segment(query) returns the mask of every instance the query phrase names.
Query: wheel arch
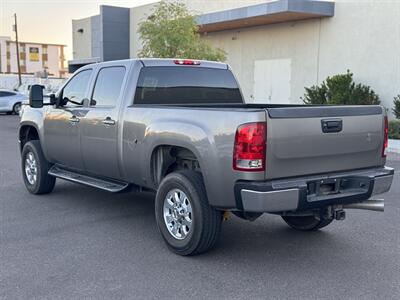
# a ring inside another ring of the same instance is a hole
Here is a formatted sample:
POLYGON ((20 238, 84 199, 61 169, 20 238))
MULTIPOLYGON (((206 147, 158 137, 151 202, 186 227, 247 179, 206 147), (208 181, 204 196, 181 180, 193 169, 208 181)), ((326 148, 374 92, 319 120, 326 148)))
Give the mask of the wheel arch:
POLYGON ((150 167, 151 179, 155 187, 158 187, 161 181, 165 176, 174 171, 187 169, 196 171, 202 173, 200 154, 194 149, 191 149, 191 147, 174 144, 161 144, 154 147, 153 148, 150 158, 150 167))
POLYGON ((20 125, 18 135, 20 147, 21 152, 25 144, 31 140, 37 140, 41 141, 38 128, 33 124, 29 123, 24 123, 20 125))

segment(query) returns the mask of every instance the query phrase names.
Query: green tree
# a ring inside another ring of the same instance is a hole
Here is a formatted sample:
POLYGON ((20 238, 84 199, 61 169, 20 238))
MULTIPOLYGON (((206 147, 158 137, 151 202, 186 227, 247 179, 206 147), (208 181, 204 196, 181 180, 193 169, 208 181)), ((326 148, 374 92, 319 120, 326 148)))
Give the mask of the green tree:
POLYGON ((198 27, 194 16, 190 13, 185 5, 179 2, 173 3, 168 3, 162 0, 155 8, 152 14, 144 21, 139 24, 139 33, 142 39, 143 47, 139 53, 139 57, 176 58, 184 58, 199 59, 219 61, 226 61, 226 52, 219 48, 212 47, 208 41, 202 38, 198 32, 198 27))
POLYGON ((305 88, 306 91, 303 97, 301 98, 305 104, 322 104, 345 105, 378 105, 380 102, 378 95, 368 86, 361 84, 356 84, 353 80, 353 74, 348 70, 346 74, 340 74, 329 77, 320 85, 316 85, 309 88, 305 88))
POLYGON ((400 94, 398 95, 394 98, 394 105, 393 110, 392 108, 393 113, 397 119, 400 119, 400 94))

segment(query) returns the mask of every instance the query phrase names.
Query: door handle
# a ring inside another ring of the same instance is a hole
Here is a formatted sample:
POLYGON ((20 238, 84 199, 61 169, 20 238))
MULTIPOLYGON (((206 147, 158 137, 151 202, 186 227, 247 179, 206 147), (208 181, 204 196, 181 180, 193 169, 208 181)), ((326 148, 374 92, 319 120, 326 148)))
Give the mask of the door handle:
POLYGON ((109 126, 111 125, 115 125, 116 121, 115 123, 115 120, 114 120, 109 117, 108 117, 102 121, 103 124, 109 126))
POLYGON ((69 119, 69 120, 72 125, 74 125, 78 123, 79 123, 80 119, 74 115, 69 119))
POLYGON ((331 133, 338 132, 342 131, 343 125, 343 121, 340 119, 324 119, 326 120, 321 120, 322 131, 325 133, 331 133))

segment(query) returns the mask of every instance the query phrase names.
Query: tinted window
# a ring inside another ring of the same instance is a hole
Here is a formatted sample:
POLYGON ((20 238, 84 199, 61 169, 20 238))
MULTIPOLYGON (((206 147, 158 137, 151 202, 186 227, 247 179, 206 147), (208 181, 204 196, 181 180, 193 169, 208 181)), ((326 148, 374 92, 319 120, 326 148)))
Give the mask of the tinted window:
MULTIPOLYGON (((72 101, 79 103, 84 99, 87 87, 88 86, 92 70, 84 70, 75 75, 67 84, 64 88, 63 91, 63 99, 67 98, 72 101)), ((69 103, 66 105, 73 105, 75 104, 69 103)))
POLYGON ((14 96, 15 94, 16 93, 4 91, 0 91, 0 97, 14 96))
POLYGON ((95 86, 92 98, 95 102, 91 102, 92 105, 101 106, 114 106, 116 103, 120 94, 121 89, 123 81, 125 74, 125 67, 108 67, 100 70, 97 77, 95 86))
POLYGON ((192 104, 201 103, 205 104, 220 103, 243 103, 242 98, 236 81, 230 70, 182 66, 174 67, 146 67, 141 70, 135 96, 135 103, 140 104, 192 104))

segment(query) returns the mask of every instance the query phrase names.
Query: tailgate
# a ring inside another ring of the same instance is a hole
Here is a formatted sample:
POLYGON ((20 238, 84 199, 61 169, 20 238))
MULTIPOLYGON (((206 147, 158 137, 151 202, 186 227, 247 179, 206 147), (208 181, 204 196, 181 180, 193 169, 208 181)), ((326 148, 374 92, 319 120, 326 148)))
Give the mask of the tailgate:
POLYGON ((357 169, 383 165, 386 160, 382 157, 384 118, 383 108, 379 106, 323 106, 315 107, 305 106, 303 107, 288 107, 267 109, 267 145, 266 178, 279 178, 357 169))

